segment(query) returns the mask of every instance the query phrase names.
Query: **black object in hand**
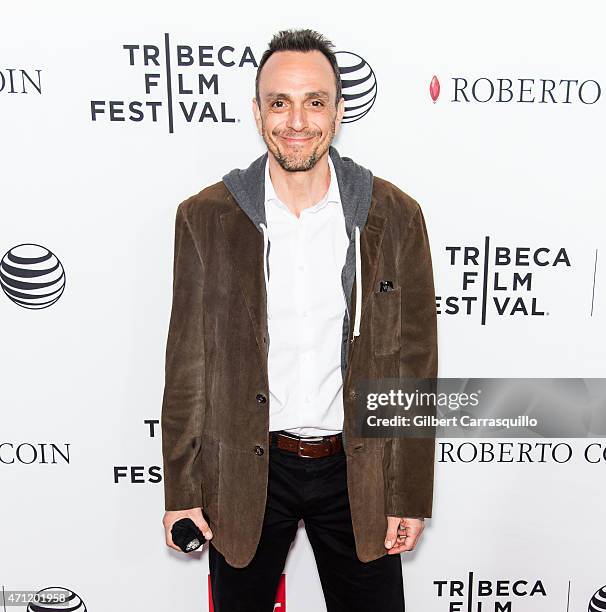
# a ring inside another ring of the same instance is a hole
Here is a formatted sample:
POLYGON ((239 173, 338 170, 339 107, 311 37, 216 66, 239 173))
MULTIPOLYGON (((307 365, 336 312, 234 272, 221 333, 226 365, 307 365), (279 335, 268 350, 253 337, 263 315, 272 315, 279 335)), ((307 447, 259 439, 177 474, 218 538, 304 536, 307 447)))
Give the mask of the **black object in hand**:
POLYGON ((173 541, 183 552, 189 553, 199 548, 205 543, 206 539, 197 526, 190 518, 182 518, 174 523, 171 529, 171 533, 173 541))

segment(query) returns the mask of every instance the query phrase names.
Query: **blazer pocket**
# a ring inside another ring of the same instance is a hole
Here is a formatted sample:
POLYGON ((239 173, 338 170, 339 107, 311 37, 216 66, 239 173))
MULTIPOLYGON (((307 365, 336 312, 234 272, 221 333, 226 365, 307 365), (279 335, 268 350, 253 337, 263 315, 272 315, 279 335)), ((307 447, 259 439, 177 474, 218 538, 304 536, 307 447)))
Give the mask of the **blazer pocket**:
POLYGON ((382 292, 374 292, 372 298, 372 304, 371 319, 372 331, 373 351, 375 355, 389 355, 400 350, 401 342, 401 297, 402 291, 401 287, 395 287, 391 290, 382 292))

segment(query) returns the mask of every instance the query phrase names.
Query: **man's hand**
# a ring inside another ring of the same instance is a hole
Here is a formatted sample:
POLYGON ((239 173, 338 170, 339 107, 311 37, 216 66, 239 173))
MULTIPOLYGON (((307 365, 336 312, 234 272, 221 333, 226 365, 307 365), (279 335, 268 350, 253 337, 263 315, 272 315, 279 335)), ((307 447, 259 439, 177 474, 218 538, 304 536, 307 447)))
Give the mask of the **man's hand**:
POLYGON ((420 518, 413 518, 397 517, 387 516, 387 529, 385 541, 385 546, 388 550, 387 554, 395 554, 413 550, 424 528, 424 519, 420 518))
POLYGON ((203 517, 202 512, 202 508, 192 508, 192 509, 173 511, 166 511, 163 518, 163 524, 165 529, 166 545, 180 552, 184 552, 179 547, 175 545, 172 539, 171 529, 175 522, 183 518, 190 518, 197 526, 208 541, 213 537, 212 531, 203 517))

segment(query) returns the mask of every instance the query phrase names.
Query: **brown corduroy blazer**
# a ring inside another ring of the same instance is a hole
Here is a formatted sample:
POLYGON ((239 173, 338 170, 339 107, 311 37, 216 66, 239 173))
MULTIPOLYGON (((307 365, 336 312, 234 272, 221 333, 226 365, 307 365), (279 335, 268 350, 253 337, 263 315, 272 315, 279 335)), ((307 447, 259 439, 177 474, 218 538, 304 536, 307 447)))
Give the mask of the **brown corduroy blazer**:
MULTIPOLYGON (((172 302, 166 350, 165 382, 161 417, 165 510, 178 510, 201 507, 214 535, 213 544, 234 567, 245 567, 252 559, 260 537, 267 495, 269 427, 269 395, 267 365, 268 335, 263 260, 264 242, 254 214, 263 219, 263 189, 259 193, 267 152, 244 171, 233 172, 182 202, 176 211, 172 302), (247 185, 253 195, 247 202, 247 185)), ((438 364, 436 304, 430 247, 423 213, 418 203, 395 185, 371 173, 331 147, 330 154, 334 164, 344 207, 355 201, 357 209, 345 212, 353 249, 353 223, 360 227, 362 294, 360 334, 352 338, 356 289, 351 271, 343 275, 349 312, 344 321, 343 384, 344 419, 343 438, 347 463, 347 480, 357 555, 365 563, 385 554, 386 516, 427 517, 432 516, 435 440, 431 438, 365 438, 354 435, 355 384, 359 380, 406 377, 436 377, 438 364), (378 279, 393 279, 393 291, 379 292, 378 279)), ((352 269, 352 253, 348 252, 348 270, 352 269)))

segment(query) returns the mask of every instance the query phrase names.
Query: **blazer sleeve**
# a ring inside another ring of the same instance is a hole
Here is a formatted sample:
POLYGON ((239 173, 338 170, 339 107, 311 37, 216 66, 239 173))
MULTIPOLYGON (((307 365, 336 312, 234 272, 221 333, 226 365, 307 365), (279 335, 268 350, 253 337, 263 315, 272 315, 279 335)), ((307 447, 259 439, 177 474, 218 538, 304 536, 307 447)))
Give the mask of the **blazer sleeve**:
POLYGON ((165 360, 165 380, 161 418, 165 510, 178 510, 202 507, 201 458, 201 435, 205 401, 204 375, 203 308, 204 276, 203 263, 197 250, 186 214, 185 201, 178 206, 176 214, 174 248, 172 305, 169 324, 165 360))
MULTIPOLYGON (((437 316, 431 254, 426 224, 419 204, 404 234, 398 259, 398 275, 402 293, 401 343, 399 378, 436 378, 438 369, 437 316)), ((415 518, 431 517, 432 512, 435 448, 435 427, 428 436, 423 438, 403 437, 391 438, 386 446, 388 457, 386 507, 386 515, 392 516, 415 518)), ((435 414, 435 405, 425 414, 435 414)))

